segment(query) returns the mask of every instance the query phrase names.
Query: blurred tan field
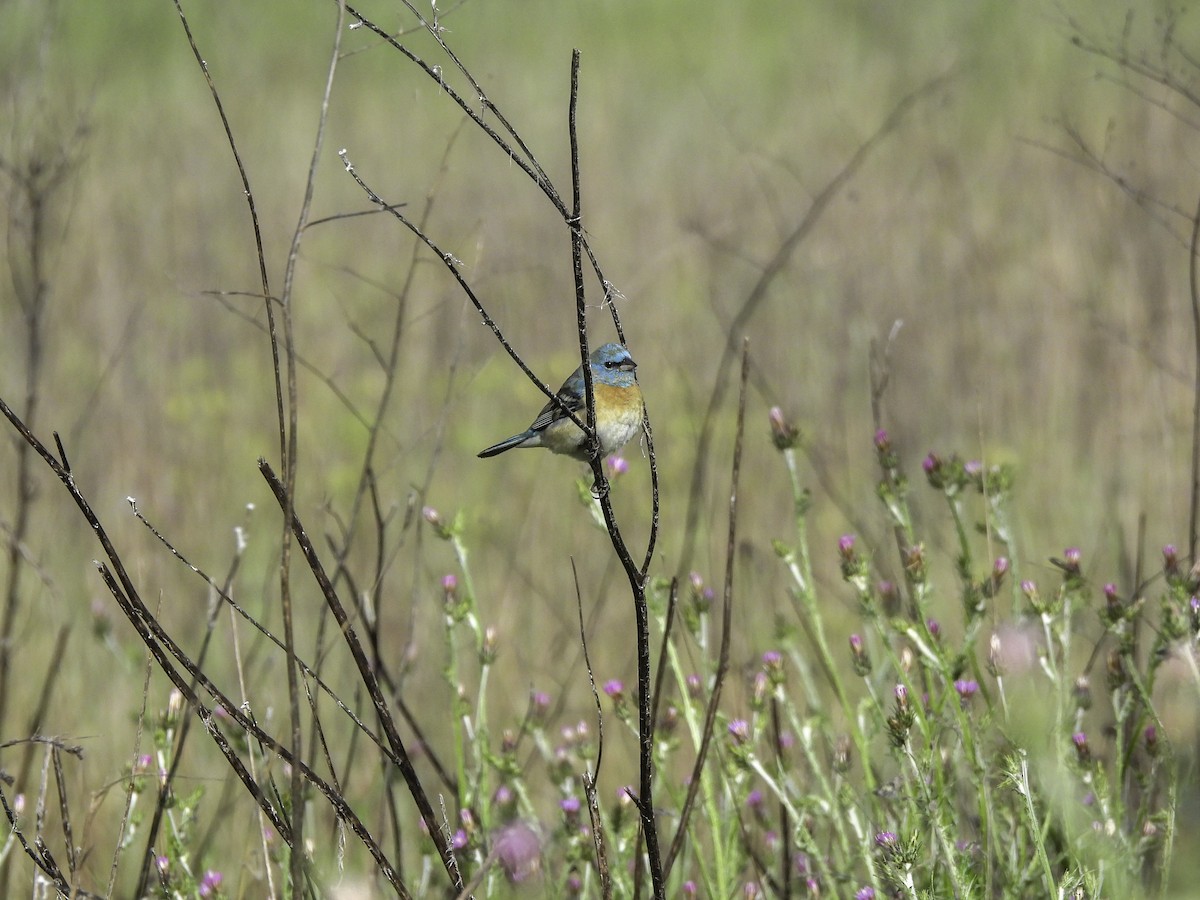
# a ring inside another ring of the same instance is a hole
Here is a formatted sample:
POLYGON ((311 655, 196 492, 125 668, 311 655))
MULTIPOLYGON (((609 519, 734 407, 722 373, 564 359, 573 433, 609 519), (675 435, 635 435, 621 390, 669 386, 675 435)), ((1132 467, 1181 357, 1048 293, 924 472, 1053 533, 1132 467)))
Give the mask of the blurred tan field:
MULTIPOLYGON (((919 467, 927 451, 1017 465, 1015 577, 1053 582, 1049 556, 1078 545, 1088 578, 1131 588, 1141 514, 1149 573, 1160 565, 1159 547, 1188 544, 1193 356, 1187 249, 1197 191, 1199 109, 1073 44, 1073 36, 1155 57, 1167 5, 1076 2, 763 2, 731 4, 470 0, 442 12, 446 39, 567 197, 571 191, 566 119, 571 48, 582 50, 578 119, 585 228, 611 282, 647 402, 661 482, 661 530, 652 574, 723 580, 737 386, 729 384, 702 479, 694 547, 684 529, 699 433, 727 341, 748 338, 752 364, 735 567, 734 709, 746 691, 739 672, 796 625, 772 539, 792 540, 794 513, 766 415, 776 405, 803 430, 819 591, 848 618, 833 644, 844 647, 854 600, 837 575, 837 537, 852 532, 886 575, 901 577, 877 499, 868 365, 871 343, 895 334, 883 420, 910 476, 954 631, 953 531, 919 467), (922 90, 866 154, 789 257, 742 332, 729 332, 761 274, 819 197, 906 97, 922 90)), ((49 206, 48 300, 35 432, 60 432, 75 475, 165 624, 195 646, 203 633, 211 592, 131 514, 127 496, 189 561, 221 581, 243 524, 248 547, 232 594, 277 630, 279 514, 255 461, 280 458, 271 361, 248 210, 220 121, 171 3, 9 2, 0 7, 0 155, 9 166, 66 152, 76 162, 49 206)), ((443 265, 390 217, 374 214, 313 224, 303 237, 293 296, 300 419, 296 509, 322 552, 347 526, 398 305, 403 304, 398 377, 373 460, 385 545, 366 506, 348 571, 385 623, 384 655, 406 670, 405 691, 437 747, 449 740, 440 577, 460 572, 449 545, 429 534, 421 508, 461 518, 480 618, 498 630, 488 718, 497 731, 522 717, 534 689, 561 701, 563 723, 594 715, 581 656, 572 563, 577 569, 596 680, 635 681, 633 621, 623 574, 575 487, 585 468, 568 459, 527 451, 480 461, 479 449, 525 428, 544 401, 493 339, 443 265)), ((370 210, 337 152, 384 198, 424 221, 518 351, 552 389, 578 364, 569 234, 545 198, 424 74, 365 31, 345 29, 315 186, 314 219, 370 210)), ((118 780, 129 759, 146 670, 145 653, 95 574, 96 541, 48 470, 35 466, 36 504, 23 546, 4 740, 25 736, 48 666, 61 675, 40 730, 84 745, 87 756, 72 777, 80 791, 118 780), (61 626, 71 627, 67 654, 50 659, 61 626)), ((332 42, 334 3, 183 4, 224 105, 258 205, 271 284, 278 294, 305 186, 332 42)), ((24 209, 4 176, 6 275, 0 282, 0 398, 24 410, 28 340, 18 296, 24 209)), ((262 722, 286 730, 283 655, 244 633, 249 701, 262 722)), ((647 540, 651 485, 645 455, 632 445, 613 500, 636 559, 647 540)), ((319 594, 297 564, 298 645, 338 684, 352 684, 349 658, 326 632, 316 652, 319 594)), ((16 501, 16 435, 7 428, 0 446, 0 571, 7 584, 16 501)), ((635 738, 611 722, 602 797, 635 779, 635 738)), ((1195 688, 1184 680, 1164 711, 1180 750, 1195 743, 1195 688)), ((182 774, 221 800, 220 762, 198 743, 182 774)), ((212 674, 239 697, 226 616, 216 631, 212 674)), ((424 34, 405 40, 469 97, 470 88, 424 34)), ((589 281, 593 347, 614 334, 594 279, 589 281)), ((102 828, 120 814, 116 790, 95 818, 98 872, 110 859, 102 828)), ((1173 40, 1200 53, 1200 17, 1181 15, 1173 40)), ((361 9, 389 29, 412 22, 393 4, 361 9)), ((370 795, 379 769, 366 766, 348 791, 370 795)), ((150 713, 166 704, 167 681, 150 678, 150 713)), ((246 840, 207 821, 215 847, 246 840)), ((6 750, 0 768, 16 771, 19 751, 6 750)))

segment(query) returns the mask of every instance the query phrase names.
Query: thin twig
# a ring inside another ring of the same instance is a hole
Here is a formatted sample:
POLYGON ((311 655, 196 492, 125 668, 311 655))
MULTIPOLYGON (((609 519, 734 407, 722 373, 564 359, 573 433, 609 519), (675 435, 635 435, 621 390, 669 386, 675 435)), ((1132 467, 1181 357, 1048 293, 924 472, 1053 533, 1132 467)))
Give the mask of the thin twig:
POLYGON ((736 547, 736 519, 749 365, 748 339, 743 339, 737 424, 732 468, 726 562, 722 607, 722 635, 713 687, 708 703, 699 747, 679 817, 679 823, 666 858, 665 876, 669 876, 672 865, 682 848, 690 816, 701 782, 704 768, 715 728, 718 706, 728 668, 732 627, 733 576, 736 547))
POLYGON ((581 591, 576 563, 572 556, 571 565, 574 582, 580 639, 585 667, 596 711, 597 747, 594 772, 583 772, 583 781, 591 825, 593 843, 602 896, 606 899, 612 897, 612 883, 605 843, 604 821, 600 810, 597 789, 597 784, 603 759, 604 739, 604 721, 602 707, 588 650, 581 591))
POLYGON ((588 351, 582 259, 584 241, 582 223, 580 173, 576 124, 576 114, 580 53, 577 49, 572 54, 569 120, 573 205, 571 223, 572 266, 575 280, 577 320, 585 388, 588 439, 592 452, 590 463, 594 478, 594 492, 600 504, 611 543, 628 579, 633 599, 636 620, 639 732, 639 791, 636 800, 641 820, 654 897, 658 900, 665 898, 665 885, 653 801, 653 765, 654 727, 650 656, 649 617, 645 593, 646 578, 631 556, 617 525, 612 505, 608 480, 604 470, 595 429, 595 412, 593 398, 593 381, 588 351))
POLYGON ((1197 547, 1200 512, 1200 274, 1197 255, 1200 250, 1200 201, 1193 217, 1193 225, 1189 249, 1189 292, 1192 316, 1194 351, 1193 425, 1191 463, 1191 496, 1189 520, 1189 538, 1190 558, 1194 563, 1197 559, 1197 547))
POLYGON ((224 707, 230 719, 249 735, 291 765, 300 767, 306 780, 324 795, 339 816, 345 820, 375 860, 380 872, 401 897, 410 897, 393 866, 347 801, 281 743, 264 731, 215 685, 183 652, 146 606, 105 528, 70 473, 0 396, 0 412, 52 471, 66 489, 98 541, 108 562, 95 563, 106 586, 160 667, 199 717, 206 731, 236 776, 270 819, 278 834, 298 855, 303 856, 301 849, 291 844, 292 834, 289 825, 250 774, 212 718, 212 708, 202 702, 172 662, 173 657, 216 703, 224 707))
MULTIPOLYGON (((339 627, 359 671, 359 675, 371 698, 388 742, 396 756, 401 773, 424 821, 445 868, 457 891, 462 891, 463 885, 452 850, 421 784, 391 716, 389 708, 357 634, 302 524, 293 511, 290 523, 294 537, 339 627)), ((260 459, 259 468, 281 507, 285 507, 287 500, 284 487, 265 459, 260 459)))
MULTIPOLYGON (((195 59, 204 77, 217 110, 240 177, 251 220, 264 304, 267 313, 276 403, 281 464, 288 486, 288 498, 281 532, 280 599, 284 623, 292 756, 299 759, 301 753, 300 712, 290 585, 290 534, 288 523, 294 487, 294 467, 293 452, 296 447, 295 357, 291 350, 293 346, 290 307, 284 297, 284 340, 287 354, 288 390, 285 398, 279 344, 262 236, 254 194, 219 92, 194 37, 180 0, 173 1, 195 59)), ((290 804, 291 828, 299 844, 302 839, 303 813, 302 782, 294 768, 290 774, 291 790, 290 804)), ((299 890, 303 864, 294 851, 289 870, 294 888, 299 890)))
POLYGON ((683 531, 684 543, 680 553, 677 574, 683 575, 691 568, 696 542, 700 536, 701 503, 717 415, 731 383, 730 374, 738 349, 738 337, 745 334, 747 326, 769 295, 769 290, 805 237, 811 233, 833 200, 857 173, 871 153, 885 138, 897 129, 910 110, 921 100, 948 82, 954 73, 948 72, 929 81, 903 98, 871 136, 859 146, 843 167, 814 198, 796 226, 785 238, 767 263, 726 330, 727 340, 720 360, 715 369, 713 390, 700 428, 683 531))

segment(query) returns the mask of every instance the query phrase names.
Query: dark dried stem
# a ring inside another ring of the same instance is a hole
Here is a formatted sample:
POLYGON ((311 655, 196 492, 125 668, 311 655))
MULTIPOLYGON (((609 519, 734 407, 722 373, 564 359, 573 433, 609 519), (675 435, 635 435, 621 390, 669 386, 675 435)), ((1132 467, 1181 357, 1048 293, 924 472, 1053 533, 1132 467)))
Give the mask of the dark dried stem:
MULTIPOLYGON (((369 660, 352 622, 335 590, 313 545, 294 510, 290 522, 293 535, 337 623, 373 704, 388 743, 397 760, 397 764, 455 889, 461 892, 463 884, 452 850, 416 773, 369 660)), ((265 460, 259 459, 260 470, 281 508, 285 508, 287 501, 284 486, 265 460)))
MULTIPOLYGON (((217 110, 240 178, 251 221, 264 305, 268 323, 277 415, 281 465, 289 486, 294 486, 293 455, 296 445, 295 359, 292 352, 290 309, 285 302, 284 329, 287 349, 288 391, 285 399, 278 334, 260 224, 254 194, 218 90, 195 40, 180 0, 173 1, 195 59, 204 77, 217 110)), ((301 723, 290 585, 290 539, 286 512, 281 533, 280 585, 282 614, 284 623, 292 756, 299 758, 301 753, 301 723)), ((304 805, 298 773, 293 769, 290 778, 291 827, 299 845, 302 839, 304 805)), ((290 865, 293 886, 301 885, 303 861, 294 853, 290 865)), ((286 510, 290 510, 292 491, 289 487, 286 510)))
POLYGON ((197 714, 206 731, 233 771, 270 820, 282 839, 303 859, 303 853, 291 843, 293 836, 290 826, 262 790, 212 719, 212 708, 204 704, 192 688, 192 679, 249 735, 291 765, 300 767, 305 779, 322 793, 375 859, 380 872, 400 897, 410 896, 399 879, 394 868, 346 800, 282 744, 263 730, 214 684, 187 656, 164 630, 142 600, 119 554, 89 502, 76 485, 74 477, 0 396, 0 412, 54 473, 68 492, 98 540, 108 563, 96 563, 102 579, 160 668, 197 714), (174 665, 173 657, 190 677, 186 678, 174 665))
POLYGON ((612 882, 606 847, 604 822, 598 799, 597 784, 602 764, 604 745, 604 721, 602 708, 588 649, 581 591, 579 583, 577 565, 572 557, 571 563, 575 589, 580 639, 585 667, 596 712, 597 738, 597 747, 594 771, 583 773, 583 783, 586 797, 602 897, 606 899, 612 897, 612 882))
POLYGON ((628 578, 633 599, 636 622, 639 730, 639 795, 635 800, 640 814, 654 897, 659 900, 665 897, 665 886, 653 805, 653 753, 654 731, 650 649, 649 617, 645 594, 645 576, 633 559, 618 528, 612 507, 608 480, 605 474, 596 436, 592 373, 589 358, 586 328, 586 309, 582 265, 583 239, 579 158, 576 125, 576 112, 580 53, 576 49, 572 56, 569 122, 574 209, 570 218, 573 272, 575 279, 577 320, 586 398, 587 432, 592 449, 591 466, 594 478, 593 490, 600 504, 613 548, 628 578))
POLYGON ((1193 329, 1194 357, 1193 418, 1191 463, 1191 496, 1189 522, 1189 540, 1190 558, 1194 563, 1197 559, 1197 547, 1200 512, 1200 274, 1197 255, 1200 250, 1200 201, 1193 217, 1189 259, 1189 286, 1193 329))

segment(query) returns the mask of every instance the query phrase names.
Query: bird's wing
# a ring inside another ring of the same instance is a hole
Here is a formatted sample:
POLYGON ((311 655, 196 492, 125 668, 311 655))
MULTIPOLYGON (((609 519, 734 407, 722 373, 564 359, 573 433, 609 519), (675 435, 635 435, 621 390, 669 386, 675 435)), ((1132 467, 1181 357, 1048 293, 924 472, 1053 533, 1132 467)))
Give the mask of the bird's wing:
MULTIPOLYGON (((531 431, 541 431, 554 422, 566 417, 561 408, 552 401, 548 401, 530 427, 531 431)), ((584 399, 580 392, 574 391, 569 383, 561 388, 556 395, 571 412, 577 413, 584 409, 584 399)))

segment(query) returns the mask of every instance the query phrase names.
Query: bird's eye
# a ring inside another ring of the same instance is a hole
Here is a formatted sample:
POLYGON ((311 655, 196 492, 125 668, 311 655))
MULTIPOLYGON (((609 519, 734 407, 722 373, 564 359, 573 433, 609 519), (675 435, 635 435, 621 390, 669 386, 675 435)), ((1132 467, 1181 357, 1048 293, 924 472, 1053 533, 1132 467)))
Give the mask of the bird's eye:
POLYGON ((605 367, 610 369, 615 367, 619 364, 615 361, 611 360, 607 360, 605 363, 605 367))

